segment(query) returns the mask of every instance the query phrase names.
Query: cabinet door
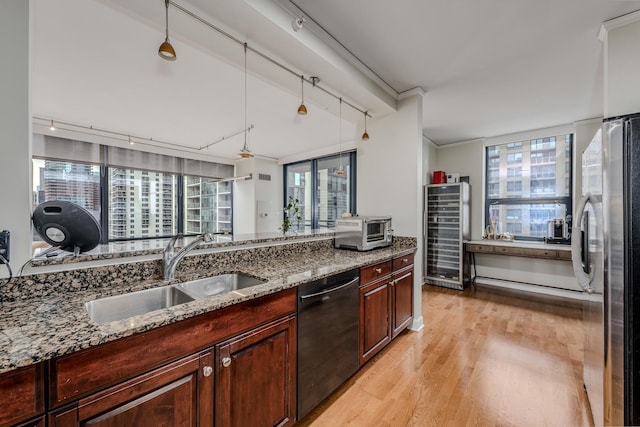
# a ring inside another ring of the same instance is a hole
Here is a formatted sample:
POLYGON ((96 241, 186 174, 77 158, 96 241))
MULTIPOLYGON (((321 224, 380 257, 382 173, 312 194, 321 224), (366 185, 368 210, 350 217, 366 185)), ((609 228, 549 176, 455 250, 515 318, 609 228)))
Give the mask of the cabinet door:
POLYGON ((231 339, 216 346, 215 425, 219 427, 239 426, 237 427, 284 426, 291 425, 295 422, 296 400, 296 316, 289 316, 231 339))
POLYGON ((45 427, 46 423, 45 419, 45 415, 42 416, 37 418, 17 425, 14 427, 45 427))
POLYGON ((391 340, 390 331, 390 306, 389 289, 390 283, 388 279, 383 280, 360 287, 360 363, 361 365, 367 361, 381 349, 391 340))
POLYGON ((203 353, 185 358, 83 399, 69 407, 58 410, 49 416, 49 426, 59 427, 84 426, 117 427, 124 426, 174 426, 195 427, 199 425, 205 426, 213 424, 213 354, 211 350, 203 353))
POLYGON ((408 326, 413 319, 413 268, 409 268, 393 274, 391 283, 392 303, 392 338, 394 338, 408 326))
POLYGON ((0 411, 0 426, 12 425, 16 423, 44 413, 44 390, 43 367, 42 363, 33 365, 8 372, 0 375, 0 394, 1 398, 0 411))

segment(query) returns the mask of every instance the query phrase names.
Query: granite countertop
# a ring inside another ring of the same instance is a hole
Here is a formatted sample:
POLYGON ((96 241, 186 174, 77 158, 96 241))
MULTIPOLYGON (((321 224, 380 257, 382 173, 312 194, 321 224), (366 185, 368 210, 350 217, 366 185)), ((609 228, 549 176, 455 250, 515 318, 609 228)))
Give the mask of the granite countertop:
MULTIPOLYGON (((59 251, 47 256, 40 255, 44 250, 49 249, 48 245, 37 250, 29 264, 33 267, 78 263, 85 261, 108 260, 120 258, 157 254, 162 253, 170 238, 156 239, 115 242, 99 245, 94 249, 76 256, 69 252, 59 251)), ((320 229, 316 230, 306 230, 284 234, 280 232, 245 234, 215 234, 213 243, 200 243, 199 249, 225 248, 247 246, 259 244, 268 244, 280 242, 302 240, 314 238, 330 238, 334 236, 334 231, 330 229, 320 229)), ((176 244, 177 249, 185 246, 195 238, 195 236, 188 236, 178 240, 176 244)))
MULTIPOLYGON (((234 272, 241 272, 266 279, 265 283, 252 287, 183 304, 122 320, 100 325, 90 320, 84 304, 92 299, 169 284, 165 281, 140 282, 136 287, 129 286, 125 288, 117 286, 63 293, 58 295, 39 297, 22 301, 6 302, 0 307, 0 373, 18 368, 165 325, 211 311, 293 287, 303 283, 354 268, 415 252, 415 247, 399 246, 393 246, 366 252, 358 252, 336 249, 317 251, 307 256, 272 259, 250 260, 235 265, 234 271, 207 271, 206 276, 234 272)), ((190 277, 185 279, 191 280, 198 277, 190 277)))

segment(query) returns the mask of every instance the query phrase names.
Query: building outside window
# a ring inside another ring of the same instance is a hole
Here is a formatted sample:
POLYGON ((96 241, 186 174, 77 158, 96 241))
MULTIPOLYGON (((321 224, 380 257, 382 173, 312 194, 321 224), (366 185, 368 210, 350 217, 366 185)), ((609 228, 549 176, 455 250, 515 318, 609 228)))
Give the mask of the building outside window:
MULTIPOLYGON (((225 233, 232 233, 232 182, 217 182, 233 174, 232 166, 153 154, 48 136, 34 134, 33 183, 33 199, 34 205, 51 200, 63 200, 73 202, 87 209, 102 226, 103 243, 110 241, 166 237, 178 234, 225 233), (220 177, 185 175, 179 170, 219 174, 220 177), (148 165, 159 170, 145 170, 128 167, 127 162, 148 165), (58 160, 67 156, 71 160, 58 160)), ((34 239, 39 240, 39 236, 34 234, 34 239)))
POLYGON ((347 212, 353 213, 355 209, 355 151, 331 156, 314 159, 284 165, 285 189, 285 197, 284 204, 287 205, 289 196, 298 198, 301 218, 300 227, 315 229, 335 226, 335 220, 347 212), (335 173, 341 163, 346 174, 340 176, 335 173))
POLYGON ((486 147, 486 169, 485 226, 489 224, 491 218, 498 227, 498 233, 513 233, 517 239, 528 240, 543 240, 546 234, 548 220, 561 218, 571 224, 572 201, 572 162, 573 134, 565 134, 533 139, 526 141, 496 145, 486 147), (520 163, 516 168, 512 163, 520 163))
POLYGON ((129 238, 132 230, 135 235, 146 238, 171 236, 177 233, 177 217, 175 207, 176 189, 178 178, 175 174, 130 169, 114 168, 109 168, 108 196, 109 200, 108 218, 109 230, 108 236, 109 240, 119 240, 129 238), (164 226, 158 231, 150 226, 150 222, 161 221, 164 226), (130 221, 126 221, 131 217, 124 214, 127 209, 134 214, 130 221), (155 183, 163 183, 156 192, 155 183), (133 202, 126 194, 134 194, 133 202), (127 181, 123 178, 127 176, 134 178, 127 181))

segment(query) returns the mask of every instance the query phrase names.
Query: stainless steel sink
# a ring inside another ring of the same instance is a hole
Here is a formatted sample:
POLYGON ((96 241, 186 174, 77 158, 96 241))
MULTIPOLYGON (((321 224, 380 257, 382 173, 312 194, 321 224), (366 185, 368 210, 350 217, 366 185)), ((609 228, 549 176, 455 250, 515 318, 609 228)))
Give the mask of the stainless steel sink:
POLYGON ((194 298, 186 294, 175 286, 165 286, 161 287, 93 300, 86 303, 86 308, 89 315, 92 320, 97 323, 106 323, 119 320, 188 302, 193 301, 194 298))
POLYGON ((236 290, 251 287, 266 282, 266 280, 239 273, 230 273, 186 282, 175 285, 187 294, 196 299, 206 298, 214 295, 218 295, 236 290))

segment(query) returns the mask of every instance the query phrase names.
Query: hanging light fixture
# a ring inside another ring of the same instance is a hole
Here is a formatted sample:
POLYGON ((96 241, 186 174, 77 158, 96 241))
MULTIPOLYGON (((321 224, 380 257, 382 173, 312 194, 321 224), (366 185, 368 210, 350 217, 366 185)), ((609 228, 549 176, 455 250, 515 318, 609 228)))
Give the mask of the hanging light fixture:
POLYGON ((129 145, 134 145, 134 141, 132 139, 130 135, 128 137, 128 141, 129 145))
POLYGON ((51 119, 49 128, 51 131, 55 131, 56 129, 56 128, 54 124, 53 119, 52 121, 51 119))
POLYGON ((176 61, 176 54, 175 50, 171 44, 169 40, 168 20, 169 0, 165 0, 166 14, 166 32, 165 30, 166 36, 165 40, 160 46, 158 52, 159 56, 164 59, 170 61, 176 61))
POLYGON ((297 113, 301 115, 306 115, 307 113, 307 109, 305 105, 304 104, 304 77, 305 76, 301 75, 301 103, 299 107, 298 108, 297 113))
POLYGON ((254 157, 253 153, 248 149, 247 142, 247 131, 248 133, 247 124, 247 44, 245 41, 244 46, 244 145, 240 152, 239 152, 238 156, 242 158, 250 158, 254 157))
POLYGON ((366 110, 364 113, 364 132, 361 138, 363 140, 367 140, 369 139, 369 135, 367 132, 367 117, 368 113, 366 110))
POLYGON ((342 163, 342 147, 341 149, 342 143, 342 99, 340 96, 339 101, 339 145, 340 149, 339 158, 339 166, 335 173, 340 176, 345 174, 345 172, 342 163))

